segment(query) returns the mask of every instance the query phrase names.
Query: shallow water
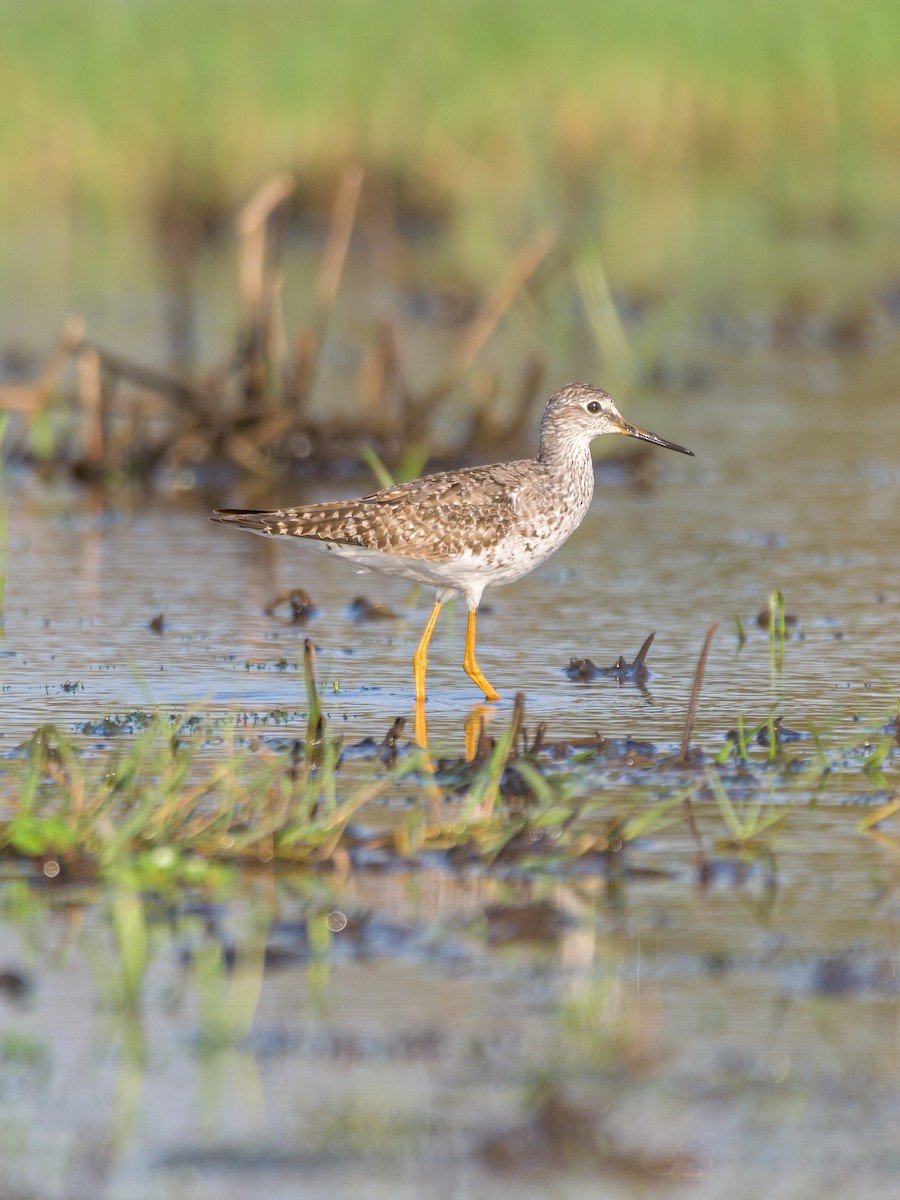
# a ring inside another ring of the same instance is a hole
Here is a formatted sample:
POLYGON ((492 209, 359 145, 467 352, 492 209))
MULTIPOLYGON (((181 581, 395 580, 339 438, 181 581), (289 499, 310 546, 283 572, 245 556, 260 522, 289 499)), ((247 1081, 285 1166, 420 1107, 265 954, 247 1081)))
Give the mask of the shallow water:
MULTIPOLYGON (((825 395, 774 382, 775 364, 760 355, 731 356, 727 386, 657 404, 636 399, 627 409, 633 419, 693 447, 695 460, 657 451, 657 481, 649 491, 635 490, 621 473, 600 470, 593 508, 571 541, 539 570, 510 586, 487 592, 479 622, 479 661, 504 700, 490 711, 502 714, 518 689, 526 694, 530 721, 547 720, 551 737, 594 731, 671 742, 680 736, 693 670, 708 623, 721 621, 706 675, 698 730, 714 741, 741 716, 755 724, 775 702, 787 723, 829 730, 853 714, 886 711, 900 676, 895 627, 900 498, 900 408, 890 374, 898 355, 893 347, 825 395), (646 693, 631 684, 569 682, 563 673, 572 656, 609 667, 620 654, 630 660, 653 630, 646 693), (755 622, 776 589, 798 622, 789 635, 783 671, 771 672, 768 631, 755 622), (748 640, 740 650, 735 618, 742 621, 748 640)), ((328 715, 363 736, 383 734, 394 717, 413 713, 411 658, 432 601, 431 593, 276 543, 208 523, 204 507, 160 501, 130 511, 108 508, 80 492, 9 480, 9 557, 2 667, 6 700, 3 736, 8 747, 45 721, 71 732, 100 715, 156 706, 177 712, 196 706, 255 714, 303 708, 302 640, 313 638, 328 715), (274 597, 297 586, 308 590, 318 612, 305 626, 291 626, 263 613, 274 597), (354 623, 349 604, 360 595, 389 606, 397 619, 354 623), (147 627, 160 612, 166 620, 162 636, 147 627)), ((429 663, 429 732, 442 745, 456 743, 466 714, 480 697, 461 670, 464 613, 448 609, 437 628, 429 663)), ((353 484, 291 490, 272 502, 354 494, 353 484)))
MULTIPOLYGON (((857 770, 835 779, 817 805, 799 784, 774 842, 775 866, 723 852, 710 881, 700 886, 695 847, 682 822, 638 841, 622 881, 575 867, 532 877, 510 868, 453 870, 443 861, 330 877, 256 872, 212 904, 152 913, 150 965, 138 1013, 126 1014, 111 999, 121 966, 109 933, 114 895, 76 888, 42 892, 4 863, 0 1009, 0 1185, 36 1197, 202 1198, 245 1197, 625 1197, 693 1192, 716 1198, 900 1196, 897 845, 856 831, 859 814, 897 786, 893 758, 877 779, 857 770), (489 906, 546 902, 561 919, 531 940, 492 934, 489 906), (564 1096, 572 1141, 553 1146, 528 1112, 540 1092, 564 1096), (309 913, 346 913, 353 923, 317 953, 304 934, 309 913), (576 1135, 584 1111, 607 1150, 599 1167, 576 1135)), ((479 663, 503 696, 488 721, 505 728, 515 691, 525 692, 529 726, 546 720, 548 740, 597 731, 671 746, 680 740, 695 663, 709 622, 720 620, 700 699, 694 742, 714 754, 741 716, 752 727, 775 706, 787 725, 844 745, 896 710, 900 536, 900 351, 893 337, 865 355, 761 349, 748 336, 740 347, 698 342, 711 385, 622 403, 630 419, 696 450, 695 460, 658 451, 654 486, 638 491, 623 472, 599 469, 595 504, 577 535, 537 573, 487 596, 479 624, 479 663), (646 689, 608 679, 575 684, 563 674, 570 658, 630 659, 654 630, 646 689), (772 667, 768 633, 755 619, 776 589, 793 616, 782 668, 772 667)), ((9 754, 40 725, 53 722, 91 754, 114 740, 96 721, 142 709, 240 718, 264 734, 304 736, 303 638, 313 638, 326 713, 350 741, 384 735, 395 716, 413 717, 411 658, 432 599, 400 583, 208 523, 208 507, 244 501, 243 495, 161 497, 137 506, 17 475, 7 476, 8 564, 4 605, 1 748, 9 754), (303 586, 319 610, 306 626, 290 626, 263 612, 274 596, 303 586), (348 609, 357 595, 391 606, 396 619, 355 624, 348 609)), ((465 720, 480 698, 461 670, 464 613, 446 611, 429 654, 429 736, 437 753, 460 754, 465 720)), ((711 854, 725 833, 711 800, 697 797, 697 817, 711 854)), ((273 494, 273 503, 354 494, 351 483, 273 494)), ((585 772, 585 788, 616 790, 610 779, 585 772)))
MULTIPOLYGON (((668 844, 665 877, 626 885, 624 903, 612 904, 599 878, 533 884, 426 872, 357 876, 342 885, 317 884, 335 911, 373 913, 370 935, 350 947, 336 934, 331 954, 317 959, 297 932, 302 903, 289 884, 258 884, 236 905, 159 925, 140 1018, 125 1019, 104 1008, 105 980, 116 972, 107 930, 94 913, 61 912, 4 928, 0 956, 7 968, 24 963, 37 984, 23 1002, 3 1001, 4 1090, 1 1096, 4 1180, 44 1196, 285 1196, 597 1196, 670 1195, 689 1184, 708 1197, 897 1195, 898 1042, 896 955, 897 899, 873 894, 873 881, 886 878, 878 848, 859 839, 850 856, 826 852, 831 818, 823 812, 787 836, 816 847, 793 858, 774 892, 725 882, 702 892, 693 887, 687 845, 668 844), (620 1154, 658 1161, 654 1176, 578 1160, 578 1141, 556 1160, 528 1130, 527 1099, 541 1081, 597 1117, 603 1139, 620 1154), (542 941, 486 942, 484 906, 537 899, 564 913, 565 926, 542 941), (519 1165, 502 1170, 486 1151, 489 1138, 513 1137, 519 1165), (235 971, 222 971, 207 954, 220 940, 238 951, 235 971), (262 967, 260 937, 281 953, 262 967)), ((661 865, 651 844, 639 860, 661 865)))

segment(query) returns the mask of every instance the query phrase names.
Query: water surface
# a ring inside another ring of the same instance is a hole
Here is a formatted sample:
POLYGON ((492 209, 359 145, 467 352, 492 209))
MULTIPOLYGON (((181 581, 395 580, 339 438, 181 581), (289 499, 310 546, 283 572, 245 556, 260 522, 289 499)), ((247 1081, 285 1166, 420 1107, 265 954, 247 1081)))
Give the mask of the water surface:
MULTIPOLYGON (((479 621, 479 662, 502 696, 499 713, 521 689, 532 720, 546 720, 558 736, 594 731, 657 740, 678 740, 691 676, 707 625, 721 621, 704 688, 699 727, 712 738, 739 715, 760 721, 775 701, 787 722, 830 729, 852 714, 887 707, 900 670, 895 634, 900 497, 900 407, 889 385, 892 351, 825 395, 772 382, 772 362, 735 355, 723 386, 665 401, 633 400, 629 416, 694 448, 695 460, 656 451, 656 479, 649 491, 629 487, 626 474, 599 470, 595 504, 569 543, 537 571, 512 585, 487 592, 479 621), (572 656, 609 667, 620 654, 630 659, 654 630, 647 692, 609 680, 579 685, 562 674, 572 656), (776 589, 795 618, 782 671, 771 674, 768 632, 755 622, 776 589), (740 650, 735 619, 743 624, 748 640, 740 650)), ((178 713, 202 704, 224 714, 303 709, 302 640, 313 638, 329 716, 363 736, 383 733, 394 717, 413 713, 411 658, 433 598, 430 592, 278 544, 211 524, 200 504, 161 499, 118 508, 75 489, 9 480, 9 556, 4 635, 5 739, 8 745, 47 721, 71 732, 100 713, 154 707, 178 713), (264 613, 272 599, 294 587, 306 588, 318 610, 308 625, 292 627, 264 613), (356 623, 350 605, 358 595, 391 608, 397 619, 356 623), (162 636, 147 627, 160 612, 166 621, 162 636)), ((429 657, 429 715, 431 735, 451 742, 479 694, 461 670, 464 613, 444 612, 429 657)), ((272 496, 272 503, 351 495, 372 485, 364 481, 292 489, 272 496)))
MULTIPOLYGON (((789 814, 758 856, 734 846, 711 794, 697 790, 696 815, 712 868, 705 877, 683 820, 638 840, 622 876, 573 864, 542 873, 454 866, 439 858, 335 875, 258 869, 210 900, 147 901, 149 965, 138 1008, 125 1012, 115 998, 122 965, 112 937, 116 889, 40 888, 15 860, 3 863, 0 1134, 4 1186, 38 1197, 103 1196, 133 1200, 241 1197, 626 1197, 693 1192, 715 1198, 898 1195, 897 830, 863 834, 859 817, 896 790, 896 750, 873 775, 845 748, 876 729, 896 710, 900 536, 900 359, 894 339, 865 354, 776 350, 744 340, 698 342, 711 374, 706 386, 635 394, 623 406, 631 419, 696 450, 695 460, 658 451, 652 487, 635 488, 627 472, 599 469, 595 501, 582 527, 552 560, 516 584, 488 593, 479 620, 479 663, 503 696, 488 725, 505 728, 516 691, 525 692, 529 726, 545 721, 549 739, 599 732, 668 746, 679 743, 697 655, 710 622, 720 621, 702 692, 694 741, 714 754, 740 718, 752 727, 775 709, 788 726, 820 737, 835 766, 824 789, 749 769, 734 798, 766 796, 789 814), (605 679, 579 685, 563 674, 570 658, 630 659, 654 631, 646 688, 605 679), (776 590, 793 618, 782 666, 773 665, 767 629, 756 621, 776 590), (503 940, 506 907, 549 905, 551 925, 503 940), (566 1133, 553 1139, 536 1116, 541 1096, 553 1098, 566 1133), (312 945, 306 930, 331 912, 336 930, 330 945, 312 945)), ((0 746, 9 755, 39 726, 52 722, 92 757, 132 735, 97 723, 107 713, 130 729, 134 710, 189 713, 275 738, 305 736, 302 640, 313 638, 326 715, 348 742, 383 737, 395 716, 413 717, 412 656, 432 598, 401 583, 208 523, 211 506, 244 502, 244 494, 158 496, 135 502, 12 473, 4 482, 8 519, 0 746), (303 586, 318 608, 309 624, 294 627, 265 613, 273 598, 303 586), (356 624, 349 607, 357 595, 391 607, 393 619, 356 624)), ((461 670, 464 613, 446 611, 429 654, 429 737, 438 753, 460 754, 465 720, 480 698, 461 670)), ((633 777, 585 768, 581 792, 614 806, 632 793, 633 777)), ((273 504, 349 495, 373 485, 369 479, 273 493, 273 504)), ((395 821, 419 802, 410 788, 369 819, 395 821)), ((672 788, 645 771, 644 790, 672 788)))

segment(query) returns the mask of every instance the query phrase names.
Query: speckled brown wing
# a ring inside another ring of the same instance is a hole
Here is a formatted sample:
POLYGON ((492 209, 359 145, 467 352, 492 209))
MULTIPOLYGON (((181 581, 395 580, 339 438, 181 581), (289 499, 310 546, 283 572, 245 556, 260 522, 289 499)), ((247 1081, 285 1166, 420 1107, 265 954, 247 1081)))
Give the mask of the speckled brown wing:
POLYGON ((268 512, 251 510, 218 510, 213 519, 273 536, 297 537, 371 549, 388 554, 445 563, 466 552, 477 553, 503 540, 515 518, 515 498, 522 464, 506 463, 442 473, 379 490, 356 500, 312 505, 268 512))

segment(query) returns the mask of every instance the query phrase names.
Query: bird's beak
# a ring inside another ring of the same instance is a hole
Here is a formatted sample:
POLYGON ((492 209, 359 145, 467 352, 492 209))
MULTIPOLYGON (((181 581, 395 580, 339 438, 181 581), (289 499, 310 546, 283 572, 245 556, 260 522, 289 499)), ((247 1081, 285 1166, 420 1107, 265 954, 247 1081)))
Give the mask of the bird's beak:
POLYGON ((641 429, 622 419, 621 425, 618 430, 621 434, 641 440, 690 456, 694 456, 694 452, 682 446, 666 440, 653 433, 641 429))

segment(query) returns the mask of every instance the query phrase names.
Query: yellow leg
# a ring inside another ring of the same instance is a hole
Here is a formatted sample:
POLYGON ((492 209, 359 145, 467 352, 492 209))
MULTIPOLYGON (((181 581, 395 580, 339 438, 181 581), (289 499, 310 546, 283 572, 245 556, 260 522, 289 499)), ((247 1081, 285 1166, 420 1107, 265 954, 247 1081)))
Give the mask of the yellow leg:
POLYGON ((414 666, 415 689, 417 702, 424 701, 425 697, 425 682, 427 667, 427 652, 429 643, 434 631, 442 606, 440 602, 435 602, 413 660, 414 666))
POLYGON ((476 610, 469 610, 468 617, 464 662, 464 670, 477 686, 481 688, 487 700, 494 701, 499 699, 499 695, 484 676, 479 667, 475 657, 476 610))
POLYGON ((417 700, 416 703, 414 721, 413 734, 413 738, 416 744, 423 750, 428 750, 428 739, 426 709, 424 700, 417 700))

